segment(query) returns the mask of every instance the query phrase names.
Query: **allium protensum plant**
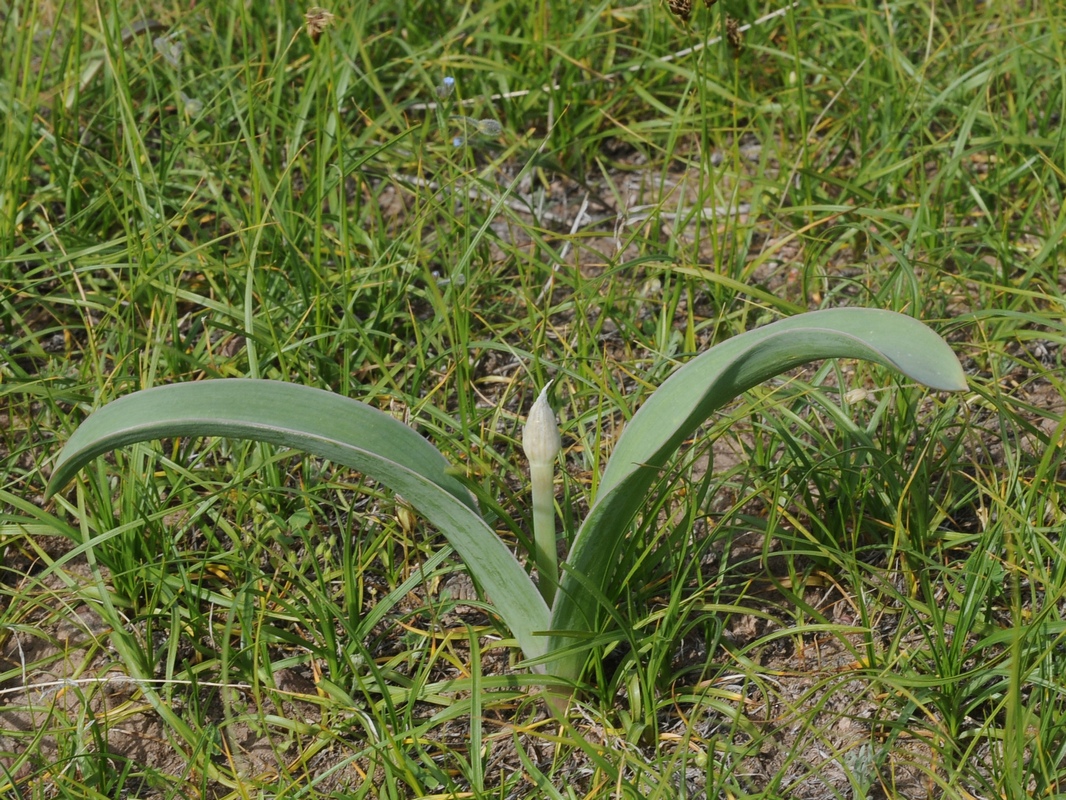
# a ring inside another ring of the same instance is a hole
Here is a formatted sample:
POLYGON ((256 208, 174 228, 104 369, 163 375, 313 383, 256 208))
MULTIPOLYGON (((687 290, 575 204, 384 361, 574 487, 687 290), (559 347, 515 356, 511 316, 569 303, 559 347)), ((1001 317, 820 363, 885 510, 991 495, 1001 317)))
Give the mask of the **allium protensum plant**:
MULTIPOLYGON (((836 357, 860 358, 886 365, 931 388, 948 391, 965 390, 965 378, 959 362, 947 344, 921 322, 893 312, 864 309, 837 309, 799 315, 740 335, 710 349, 676 371, 641 407, 620 437, 600 481, 597 496, 575 536, 560 580, 548 550, 555 526, 538 541, 538 564, 549 587, 543 596, 523 566, 486 523, 469 491, 450 473, 446 458, 414 430, 368 405, 321 390, 281 382, 232 379, 173 385, 140 391, 109 404, 90 416, 75 432, 59 455, 47 492, 51 496, 91 460, 109 450, 140 441, 179 436, 219 436, 242 437, 302 450, 364 472, 402 496, 448 538, 529 660, 536 659, 539 671, 571 681, 579 679, 587 654, 581 643, 600 628, 604 613, 598 598, 609 597, 619 579, 619 551, 648 491, 671 456, 707 417, 740 393, 787 370, 813 360, 836 357)), ((555 455, 547 445, 534 454, 550 464, 555 455)))

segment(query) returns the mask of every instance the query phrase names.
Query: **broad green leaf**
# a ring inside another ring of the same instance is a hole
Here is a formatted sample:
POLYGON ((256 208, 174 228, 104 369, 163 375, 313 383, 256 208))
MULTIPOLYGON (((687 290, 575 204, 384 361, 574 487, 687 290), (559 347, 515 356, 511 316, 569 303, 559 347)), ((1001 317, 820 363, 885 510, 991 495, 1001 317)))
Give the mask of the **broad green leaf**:
POLYGON ((366 404, 318 389, 274 381, 231 379, 172 385, 137 392, 113 402, 91 415, 75 432, 59 455, 48 489, 49 496, 70 480, 78 470, 100 454, 132 443, 177 436, 218 436, 251 439, 276 445, 295 448, 358 470, 382 483, 405 498, 446 536, 488 596, 526 655, 532 659, 545 653, 548 638, 534 633, 548 628, 549 612, 536 587, 515 558, 477 512, 475 501, 466 489, 445 471, 449 464, 441 453, 412 429, 366 404))
MULTIPOLYGON (((574 643, 564 632, 596 630, 601 615, 594 602, 588 602, 590 585, 607 590, 616 570, 620 544, 647 491, 670 456, 715 411, 745 391, 789 369, 814 360, 839 357, 864 359, 892 367, 914 380, 938 390, 959 391, 966 389, 965 375, 953 351, 935 332, 913 318, 892 312, 867 309, 837 309, 798 315, 737 336, 708 350, 675 372, 644 404, 628 424, 612 454, 601 481, 597 499, 576 536, 553 610, 552 629, 559 632, 549 645, 549 653, 574 643)), ((549 673, 576 680, 584 656, 573 654, 548 667, 549 673)))

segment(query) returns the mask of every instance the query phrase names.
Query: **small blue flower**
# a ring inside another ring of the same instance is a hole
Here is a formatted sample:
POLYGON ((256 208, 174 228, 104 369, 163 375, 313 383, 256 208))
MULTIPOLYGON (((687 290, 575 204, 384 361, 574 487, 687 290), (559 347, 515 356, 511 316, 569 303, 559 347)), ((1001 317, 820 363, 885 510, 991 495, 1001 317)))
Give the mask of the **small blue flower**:
POLYGON ((441 84, 436 87, 436 94, 441 99, 445 99, 453 93, 455 85, 455 79, 450 76, 446 76, 443 80, 441 84))
POLYGON ((465 144, 465 137, 455 136, 452 141, 453 148, 459 148, 465 144))

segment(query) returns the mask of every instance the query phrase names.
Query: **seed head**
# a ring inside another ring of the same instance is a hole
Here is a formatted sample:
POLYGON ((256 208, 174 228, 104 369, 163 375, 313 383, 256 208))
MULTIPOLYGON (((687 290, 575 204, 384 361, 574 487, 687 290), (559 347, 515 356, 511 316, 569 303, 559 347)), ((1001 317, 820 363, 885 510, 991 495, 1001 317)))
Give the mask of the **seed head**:
POLYGON ((315 6, 308 9, 304 16, 306 23, 306 29, 308 34, 314 43, 318 42, 320 37, 323 32, 334 24, 336 18, 333 14, 323 8, 315 6))
POLYGON ((670 11, 684 22, 688 22, 692 13, 692 0, 667 0, 667 4, 670 11))
POLYGON ((727 14, 725 21, 725 27, 726 37, 733 50, 734 57, 739 57, 743 44, 743 33, 740 29, 739 20, 727 14))

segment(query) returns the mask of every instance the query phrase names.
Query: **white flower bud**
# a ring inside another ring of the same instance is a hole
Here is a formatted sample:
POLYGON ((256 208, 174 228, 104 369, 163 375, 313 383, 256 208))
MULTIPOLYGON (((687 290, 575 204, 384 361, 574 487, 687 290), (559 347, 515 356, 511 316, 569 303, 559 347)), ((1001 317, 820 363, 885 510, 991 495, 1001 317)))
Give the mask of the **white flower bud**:
POLYGON ((522 446, 531 466, 551 465, 561 448, 561 439, 556 418, 547 399, 547 393, 551 383, 548 383, 541 392, 529 411, 523 431, 522 446))

